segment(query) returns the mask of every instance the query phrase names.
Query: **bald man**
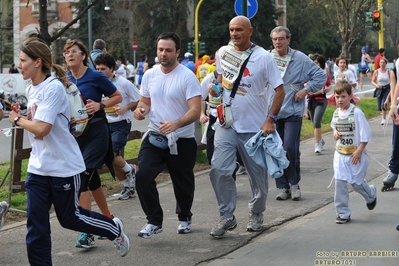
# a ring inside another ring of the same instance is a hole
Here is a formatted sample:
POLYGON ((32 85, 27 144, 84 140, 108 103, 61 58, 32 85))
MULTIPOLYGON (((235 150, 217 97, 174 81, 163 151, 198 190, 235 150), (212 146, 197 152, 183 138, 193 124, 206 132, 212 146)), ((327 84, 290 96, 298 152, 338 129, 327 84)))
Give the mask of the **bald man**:
MULTIPOLYGON (((263 213, 266 208, 266 200, 268 192, 268 185, 267 170, 255 163, 245 150, 244 144, 252 137, 262 129, 264 136, 275 131, 275 122, 285 95, 283 84, 277 65, 270 53, 250 41, 253 31, 249 18, 238 16, 229 21, 229 29, 231 41, 225 46, 221 47, 216 58, 216 63, 219 83, 223 85, 223 102, 228 104, 232 87, 239 74, 240 69, 245 60, 250 57, 244 71, 235 96, 231 103, 234 122, 230 128, 223 128, 219 122, 215 122, 215 133, 214 144, 215 148, 211 163, 210 179, 218 201, 219 211, 221 217, 219 223, 211 230, 210 235, 216 238, 221 238, 228 230, 236 229, 237 223, 234 213, 236 206, 236 185, 232 175, 236 165, 236 151, 240 154, 250 180, 252 195, 248 205, 250 213, 247 227, 247 231, 261 231, 263 227, 263 213), (274 100, 268 107, 267 96, 267 86, 274 90, 275 94, 274 100)), ((214 95, 211 86, 209 92, 214 95)))

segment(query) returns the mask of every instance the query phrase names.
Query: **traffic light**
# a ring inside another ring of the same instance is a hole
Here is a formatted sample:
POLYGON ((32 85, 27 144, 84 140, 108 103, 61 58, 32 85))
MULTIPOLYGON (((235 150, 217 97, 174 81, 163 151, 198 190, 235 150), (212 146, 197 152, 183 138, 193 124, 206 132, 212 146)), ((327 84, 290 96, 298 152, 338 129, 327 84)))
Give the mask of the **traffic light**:
POLYGON ((375 31, 379 31, 380 29, 380 12, 378 11, 374 11, 372 12, 373 20, 373 28, 375 31))
POLYGON ((365 24, 366 28, 366 29, 373 30, 374 30, 373 23, 374 20, 373 16, 373 12, 366 12, 365 24))
POLYGON ((187 51, 190 53, 194 54, 195 49, 194 45, 195 47, 194 43, 195 44, 194 42, 188 42, 187 45, 187 51))
POLYGON ((199 42, 199 50, 201 51, 205 51, 206 47, 205 46, 205 42, 199 42))

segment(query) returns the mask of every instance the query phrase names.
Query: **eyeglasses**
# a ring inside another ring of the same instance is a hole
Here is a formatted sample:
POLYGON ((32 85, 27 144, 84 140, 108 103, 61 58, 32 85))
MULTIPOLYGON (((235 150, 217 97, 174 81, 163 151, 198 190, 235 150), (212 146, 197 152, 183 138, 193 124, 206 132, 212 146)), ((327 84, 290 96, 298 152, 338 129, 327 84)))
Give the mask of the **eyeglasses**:
POLYGON ((63 53, 64 57, 70 54, 74 55, 80 53, 84 53, 80 50, 69 50, 67 51, 66 51, 63 53))
POLYGON ((285 40, 288 38, 284 37, 278 37, 276 38, 272 38, 272 41, 275 42, 280 41, 280 42, 285 40))

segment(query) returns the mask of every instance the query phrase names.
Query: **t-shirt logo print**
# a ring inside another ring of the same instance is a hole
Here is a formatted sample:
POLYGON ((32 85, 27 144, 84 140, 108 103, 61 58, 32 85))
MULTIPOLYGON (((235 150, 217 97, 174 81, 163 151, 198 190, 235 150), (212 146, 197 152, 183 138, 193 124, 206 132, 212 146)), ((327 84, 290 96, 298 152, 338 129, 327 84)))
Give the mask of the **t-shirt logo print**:
POLYGON ((246 68, 245 69, 243 73, 243 77, 245 77, 250 76, 248 77, 252 76, 252 75, 249 70, 250 69, 246 68))

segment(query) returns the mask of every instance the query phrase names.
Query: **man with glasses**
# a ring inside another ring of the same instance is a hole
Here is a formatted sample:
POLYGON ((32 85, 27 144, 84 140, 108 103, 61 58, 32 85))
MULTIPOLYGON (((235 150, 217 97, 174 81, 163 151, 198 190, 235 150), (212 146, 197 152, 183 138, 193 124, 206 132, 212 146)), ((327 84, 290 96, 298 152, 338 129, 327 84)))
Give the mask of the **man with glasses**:
MULTIPOLYGON (((327 79, 325 72, 318 66, 306 55, 299 51, 290 48, 289 45, 291 38, 291 34, 288 28, 282 26, 278 26, 272 30, 270 36, 272 40, 274 48, 271 52, 279 68, 281 76, 284 82, 285 96, 282 106, 278 115, 278 119, 276 123, 276 128, 283 142, 283 146, 286 151, 287 158, 290 162, 289 166, 284 171, 284 175, 276 179, 276 184, 278 191, 277 200, 285 200, 290 197, 295 201, 300 199, 301 195, 299 184, 301 179, 300 170, 300 137, 302 122, 302 118, 305 105, 305 96, 310 92, 315 92, 322 89, 327 79)), ((271 96, 268 101, 273 101, 274 96, 271 96)))

